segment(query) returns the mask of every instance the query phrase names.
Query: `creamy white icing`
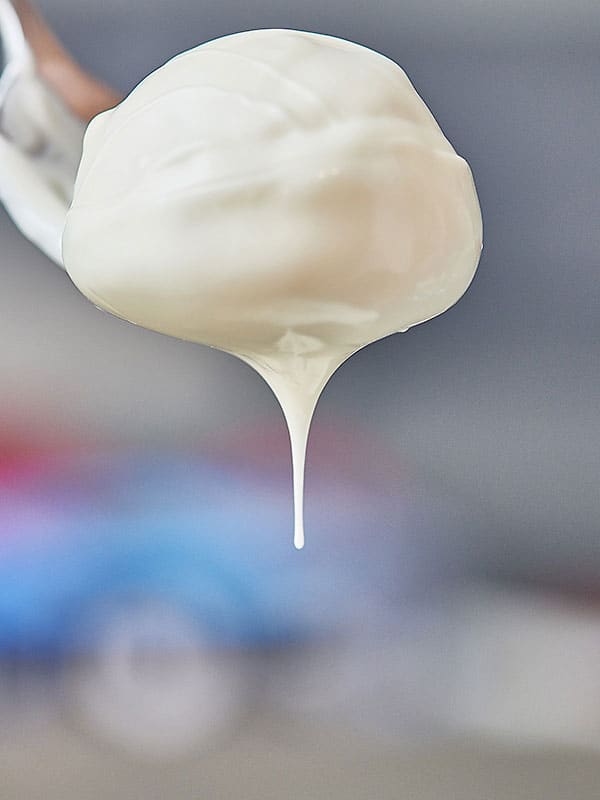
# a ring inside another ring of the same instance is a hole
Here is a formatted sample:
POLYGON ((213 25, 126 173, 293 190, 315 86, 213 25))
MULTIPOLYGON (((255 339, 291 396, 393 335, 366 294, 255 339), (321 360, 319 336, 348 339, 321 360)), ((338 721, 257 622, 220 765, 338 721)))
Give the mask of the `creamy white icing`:
POLYGON ((353 352, 371 342, 434 317, 457 301, 472 279, 481 252, 481 217, 470 168, 454 151, 400 66, 363 46, 332 37, 290 30, 259 30, 223 37, 181 54, 147 77, 121 104, 93 119, 86 132, 82 160, 63 238, 63 259, 73 281, 93 303, 137 324, 177 337, 210 345, 239 356, 258 371, 276 394, 288 422, 293 456, 296 546, 303 546, 302 499, 306 439, 317 398, 333 372, 353 352))

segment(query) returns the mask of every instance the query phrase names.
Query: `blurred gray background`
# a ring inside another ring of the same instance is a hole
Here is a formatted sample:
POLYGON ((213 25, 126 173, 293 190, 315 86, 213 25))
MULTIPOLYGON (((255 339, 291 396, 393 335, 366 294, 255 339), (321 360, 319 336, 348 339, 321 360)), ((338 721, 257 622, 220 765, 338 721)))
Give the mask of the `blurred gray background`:
MULTIPOLYGON (((446 609, 415 652, 415 673, 426 675, 406 692, 440 711, 450 729, 461 731, 461 740, 434 746, 364 737, 355 721, 376 707, 369 684, 360 703, 351 698, 355 722, 329 729, 265 712, 232 743, 183 768, 135 764, 93 746, 44 715, 44 703, 30 695, 31 718, 0 726, 0 797, 10 800, 196 797, 234 799, 366 797, 480 800, 594 800, 598 797, 600 722, 600 616, 597 608, 539 601, 535 585, 572 588, 589 599, 600 590, 599 264, 600 106, 600 4, 595 0, 465 0, 277 1, 129 0, 39 0, 41 8, 66 45, 85 66, 124 92, 176 52, 220 35, 257 27, 294 27, 346 37, 383 52, 403 66, 453 144, 472 166, 483 210, 485 246, 478 274, 465 297, 442 317, 364 349, 334 376, 317 409, 317 423, 344 419, 347 426, 372 432, 372 457, 391 442, 412 477, 417 503, 440 497, 448 515, 448 538, 472 578, 529 586, 525 591, 467 593, 446 609), (454 686, 447 687, 448 652, 455 660, 454 686), (504 736, 504 745, 486 743, 481 730, 504 736)), ((93 443, 198 445, 269 420, 284 426, 275 401, 254 371, 227 355, 139 329, 95 310, 60 271, 27 243, 0 209, 0 433, 23 441, 85 439, 93 443)), ((406 648, 390 639, 388 651, 357 660, 360 676, 406 663, 406 648)), ((338 676, 331 664, 315 670, 315 686, 324 695, 323 675, 338 676)), ((287 694, 300 697, 298 670, 287 694)), ((383 686, 382 708, 394 693, 383 686)))
MULTIPOLYGON (((345 36, 385 53, 403 66, 456 148, 472 165, 484 215, 485 248, 476 280, 459 304, 440 318, 367 348, 346 364, 332 380, 319 405, 317 419, 343 415, 392 439, 413 471, 448 494, 461 515, 466 550, 479 571, 521 578, 595 584, 600 566, 600 520, 598 398, 600 387, 598 226, 600 151, 600 5, 594 1, 538 0, 530 3, 427 0, 355 2, 200 2, 44 0, 39 4, 65 43, 86 66, 125 92, 176 52, 216 36, 254 27, 293 27, 345 36)), ((266 387, 250 369, 226 355, 143 331, 97 311, 24 239, 0 211, 0 411, 5 423, 30 435, 51 429, 59 436, 82 431, 93 439, 178 442, 244 428, 257 418, 280 413, 266 387)))

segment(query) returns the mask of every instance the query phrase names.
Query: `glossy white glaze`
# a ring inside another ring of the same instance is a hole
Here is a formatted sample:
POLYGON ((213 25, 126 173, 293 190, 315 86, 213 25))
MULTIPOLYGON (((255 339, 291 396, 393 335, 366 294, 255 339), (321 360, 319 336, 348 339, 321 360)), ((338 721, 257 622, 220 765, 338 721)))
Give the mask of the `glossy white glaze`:
POLYGON ((302 505, 305 445, 313 410, 326 381, 347 357, 366 344, 434 317, 456 302, 469 285, 480 257, 482 231, 480 210, 469 166, 452 148, 400 66, 367 48, 332 37, 290 30, 258 30, 221 38, 179 55, 146 78, 119 106, 96 117, 86 131, 83 156, 63 239, 63 261, 76 286, 97 305, 141 326, 236 353, 262 375, 278 397, 289 427, 294 465, 296 546, 303 544, 302 505))

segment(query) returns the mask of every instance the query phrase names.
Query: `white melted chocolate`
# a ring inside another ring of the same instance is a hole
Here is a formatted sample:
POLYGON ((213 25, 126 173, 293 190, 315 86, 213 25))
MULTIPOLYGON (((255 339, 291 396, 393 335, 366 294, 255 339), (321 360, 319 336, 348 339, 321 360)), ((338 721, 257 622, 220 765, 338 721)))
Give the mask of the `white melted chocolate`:
POLYGON ((472 279, 481 252, 482 222, 469 165, 454 151, 400 66, 365 47, 332 37, 290 30, 258 30, 220 38, 181 54, 147 77, 119 106, 96 117, 87 129, 74 197, 63 236, 63 262, 76 285, 93 303, 131 322, 179 338, 213 346, 238 356, 259 372, 279 399, 289 430, 293 458, 296 548, 303 547, 303 482, 306 442, 314 408, 326 382, 345 359, 366 344, 439 315, 461 297, 472 279))

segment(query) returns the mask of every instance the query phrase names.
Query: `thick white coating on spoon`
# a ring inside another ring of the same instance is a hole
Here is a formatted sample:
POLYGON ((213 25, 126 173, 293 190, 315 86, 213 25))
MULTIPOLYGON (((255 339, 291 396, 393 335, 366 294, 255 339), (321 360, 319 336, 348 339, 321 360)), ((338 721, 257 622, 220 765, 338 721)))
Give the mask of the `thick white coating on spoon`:
POLYGON ((290 430, 294 466, 296 546, 303 544, 302 503, 305 444, 313 411, 324 384, 347 357, 366 344, 434 317, 456 302, 469 285, 479 260, 482 232, 480 210, 469 166, 453 149, 400 67, 369 49, 333 37, 288 30, 260 30, 224 37, 179 55, 145 79, 119 106, 96 117, 90 124, 63 239, 63 261, 76 286, 97 305, 141 326, 232 352, 250 364, 266 379, 280 401, 290 430))

